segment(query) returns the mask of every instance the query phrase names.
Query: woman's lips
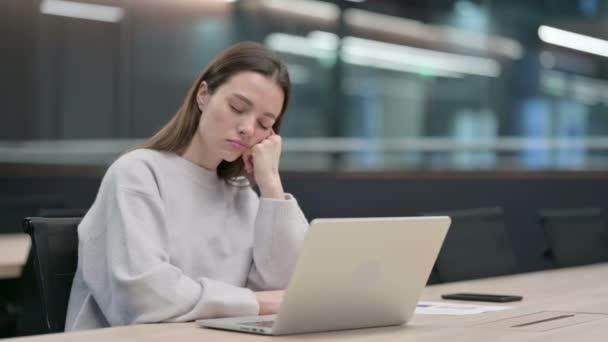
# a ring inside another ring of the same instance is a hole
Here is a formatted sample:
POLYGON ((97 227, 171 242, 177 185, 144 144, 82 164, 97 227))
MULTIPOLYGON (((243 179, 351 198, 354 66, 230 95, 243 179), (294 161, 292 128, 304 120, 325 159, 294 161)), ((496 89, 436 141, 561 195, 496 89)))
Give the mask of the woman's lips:
POLYGON ((232 147, 238 150, 248 150, 249 148, 247 145, 237 140, 227 139, 229 140, 227 140, 232 147))

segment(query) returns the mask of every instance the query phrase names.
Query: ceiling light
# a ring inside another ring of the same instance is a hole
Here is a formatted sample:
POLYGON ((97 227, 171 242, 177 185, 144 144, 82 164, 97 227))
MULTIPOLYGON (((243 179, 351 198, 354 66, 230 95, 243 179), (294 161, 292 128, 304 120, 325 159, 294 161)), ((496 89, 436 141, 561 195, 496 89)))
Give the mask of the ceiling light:
POLYGON ((44 14, 98 21, 109 22, 118 22, 124 17, 124 11, 121 7, 103 5, 61 0, 43 0, 40 5, 40 12, 44 14))
POLYGON ((602 56, 608 57, 608 41, 580 34, 544 25, 541 25, 538 29, 539 38, 543 41, 547 43, 585 52, 602 56))

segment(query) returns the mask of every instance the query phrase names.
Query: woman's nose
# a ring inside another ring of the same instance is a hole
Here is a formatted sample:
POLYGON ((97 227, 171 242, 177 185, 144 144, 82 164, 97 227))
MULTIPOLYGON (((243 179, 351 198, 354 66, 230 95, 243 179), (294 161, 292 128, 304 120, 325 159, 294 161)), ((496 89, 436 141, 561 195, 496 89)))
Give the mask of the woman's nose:
POLYGON ((253 135, 255 124, 255 120, 250 118, 245 118, 239 122, 239 124, 237 127, 238 132, 240 136, 244 136, 248 137, 252 135, 253 135))

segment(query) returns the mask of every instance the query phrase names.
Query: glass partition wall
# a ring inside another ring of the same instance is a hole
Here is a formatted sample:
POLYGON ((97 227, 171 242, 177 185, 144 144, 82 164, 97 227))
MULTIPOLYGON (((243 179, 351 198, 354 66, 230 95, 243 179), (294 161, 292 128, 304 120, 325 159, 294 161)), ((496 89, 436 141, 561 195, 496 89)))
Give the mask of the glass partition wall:
POLYGON ((547 1, 399 0, 335 1, 303 0, 94 0, 6 0, 1 3, 3 51, 0 57, 4 76, 0 122, 0 162, 109 163, 117 155, 153 133, 173 115, 198 72, 221 50, 240 40, 260 41, 278 53, 288 65, 293 83, 293 97, 283 127, 284 142, 282 168, 288 170, 384 170, 437 169, 536 170, 540 169, 593 170, 608 168, 608 28, 608 0, 547 1))

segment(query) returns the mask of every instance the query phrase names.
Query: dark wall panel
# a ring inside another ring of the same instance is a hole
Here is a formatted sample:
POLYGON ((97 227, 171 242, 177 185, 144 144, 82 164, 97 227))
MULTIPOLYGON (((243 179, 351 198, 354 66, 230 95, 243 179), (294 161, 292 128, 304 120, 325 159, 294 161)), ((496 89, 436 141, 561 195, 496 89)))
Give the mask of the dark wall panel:
MULTIPOLYGON (((522 269, 527 272, 552 267, 543 255, 546 248, 543 233, 538 223, 537 211, 542 208, 600 207, 608 211, 608 180, 605 176, 588 176, 583 173, 569 176, 558 175, 510 176, 453 176, 419 175, 413 176, 387 175, 311 174, 283 173, 284 188, 295 195, 309 220, 320 217, 355 217, 420 215, 427 212, 498 206, 504 209, 506 224, 522 269)), ((16 230, 20 225, 20 215, 34 215, 40 207, 85 208, 91 205, 96 195, 101 179, 101 172, 95 176, 78 176, 34 177, 0 176, 0 207, 5 214, 10 212, 11 222, 3 221, 2 226, 16 230)))
POLYGON ((0 140, 15 140, 28 139, 37 136, 37 130, 31 126, 34 122, 32 118, 33 99, 35 95, 33 84, 33 63, 35 55, 33 52, 35 35, 32 29, 36 25, 35 14, 38 9, 32 1, 10 0, 1 0, 0 5, 0 79, 0 99, 2 99, 0 110, 0 140))
POLYGON ((117 116, 118 112, 118 94, 122 87, 118 82, 119 62, 119 24, 75 19, 67 19, 64 26, 63 35, 64 44, 61 59, 63 74, 63 79, 56 85, 61 87, 61 95, 62 109, 58 115, 62 123, 60 137, 65 139, 104 138, 111 138, 117 136, 118 126, 117 116))

